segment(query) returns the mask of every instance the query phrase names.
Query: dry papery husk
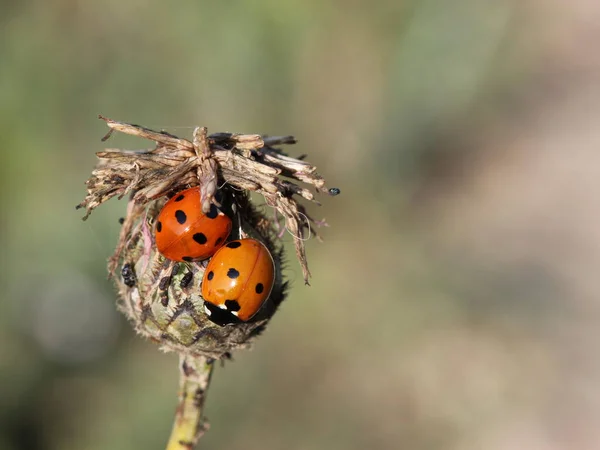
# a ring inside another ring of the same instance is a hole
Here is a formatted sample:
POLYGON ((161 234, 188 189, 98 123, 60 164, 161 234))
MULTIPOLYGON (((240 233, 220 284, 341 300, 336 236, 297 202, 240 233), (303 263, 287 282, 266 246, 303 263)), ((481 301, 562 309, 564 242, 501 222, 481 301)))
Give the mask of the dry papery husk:
POLYGON ((312 192, 299 184, 312 185, 318 194, 337 195, 340 190, 326 188, 324 180, 310 163, 288 156, 275 146, 296 143, 293 136, 267 137, 251 134, 217 133, 208 135, 206 128, 195 128, 191 142, 163 131, 159 132, 136 125, 111 120, 100 116, 111 129, 103 140, 108 139, 114 130, 154 141, 155 149, 135 150, 108 149, 97 153, 99 161, 87 182, 87 196, 78 208, 86 208, 85 220, 96 207, 113 197, 130 197, 115 253, 109 260, 109 273, 113 276, 120 267, 120 276, 114 276, 120 295, 120 307, 141 334, 160 343, 164 349, 221 359, 237 348, 248 346, 253 338, 261 332, 285 296, 287 284, 281 274, 283 252, 278 238, 287 230, 293 236, 296 254, 307 285, 310 274, 307 263, 304 242, 307 234, 318 237, 314 225, 323 225, 323 221, 315 222, 296 199, 301 198, 318 204, 312 192), (210 321, 204 313, 200 285, 206 263, 175 263, 160 255, 153 244, 153 223, 164 203, 174 193, 193 186, 200 186, 203 210, 207 213, 212 202, 235 220, 231 239, 248 236, 260 239, 271 251, 276 267, 276 280, 271 296, 259 313, 249 322, 219 326, 210 321), (250 191, 262 195, 267 207, 256 208, 249 199, 250 191))

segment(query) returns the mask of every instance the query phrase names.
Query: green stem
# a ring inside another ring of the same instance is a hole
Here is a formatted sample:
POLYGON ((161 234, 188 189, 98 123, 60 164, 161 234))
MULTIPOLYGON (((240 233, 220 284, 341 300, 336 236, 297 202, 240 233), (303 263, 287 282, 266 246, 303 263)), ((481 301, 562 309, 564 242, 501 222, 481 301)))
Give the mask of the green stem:
POLYGON ((185 354, 180 354, 180 383, 179 400, 172 432, 166 450, 193 450, 197 442, 207 428, 203 416, 203 409, 214 366, 215 359, 185 354))

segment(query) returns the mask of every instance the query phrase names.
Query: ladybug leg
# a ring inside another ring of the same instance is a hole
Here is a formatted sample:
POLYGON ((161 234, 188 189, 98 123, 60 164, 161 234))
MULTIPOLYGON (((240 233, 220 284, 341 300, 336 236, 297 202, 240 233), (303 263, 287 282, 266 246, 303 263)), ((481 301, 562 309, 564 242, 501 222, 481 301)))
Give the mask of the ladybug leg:
MULTIPOLYGON (((247 234, 243 231, 242 226, 242 217, 241 217, 239 205, 235 202, 234 201, 233 207, 233 211, 235 215, 238 227, 238 238, 241 239, 246 238, 247 234)), ((232 194, 235 200, 235 195, 233 192, 232 194)))

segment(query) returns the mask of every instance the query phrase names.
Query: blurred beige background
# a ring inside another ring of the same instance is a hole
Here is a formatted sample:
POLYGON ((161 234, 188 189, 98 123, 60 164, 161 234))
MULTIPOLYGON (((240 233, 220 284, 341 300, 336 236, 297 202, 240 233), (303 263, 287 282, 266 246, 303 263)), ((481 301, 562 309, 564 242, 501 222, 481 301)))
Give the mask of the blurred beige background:
MULTIPOLYGON (((138 338, 115 308, 113 286, 106 280, 105 259, 112 253, 125 205, 113 200, 82 223, 74 207, 84 196, 85 184, 106 129, 97 113, 190 137, 194 125, 206 125, 209 130, 296 135, 300 143, 290 151, 307 154, 342 196, 323 199, 323 207, 311 212, 328 220, 324 243, 308 243, 313 287, 303 287, 299 266, 292 260, 287 273, 294 285, 287 301, 253 351, 240 353, 216 373, 206 408, 212 426, 201 448, 238 449, 584 450, 600 448, 600 324, 598 271, 600 267, 600 126, 600 4, 595 0, 549 0, 193 1, 178 2, 37 0, 20 2, 0 1, 0 233, 1 253, 0 350, 0 450, 162 449, 170 431, 177 391, 176 355, 160 354, 154 345, 138 338)), ((116 135, 107 145, 135 149, 149 145, 143 141, 116 135)))

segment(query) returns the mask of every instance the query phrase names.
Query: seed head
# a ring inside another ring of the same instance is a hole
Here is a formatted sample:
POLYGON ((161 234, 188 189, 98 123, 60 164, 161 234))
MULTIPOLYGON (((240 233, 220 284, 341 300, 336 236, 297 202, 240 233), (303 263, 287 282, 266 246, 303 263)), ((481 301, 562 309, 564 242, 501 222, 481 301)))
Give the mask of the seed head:
POLYGON ((314 225, 324 223, 314 221, 296 199, 301 198, 316 203, 313 192, 299 184, 312 185, 319 194, 339 195, 339 188, 326 188, 324 180, 310 163, 287 156, 277 146, 296 143, 292 136, 272 137, 227 133, 207 134, 206 128, 196 128, 191 141, 135 125, 115 121, 102 117, 110 129, 105 141, 115 130, 154 141, 157 145, 153 149, 138 151, 110 149, 97 153, 99 161, 87 183, 87 196, 77 207, 86 209, 85 220, 96 207, 113 197, 129 198, 116 249, 108 264, 109 275, 114 279, 119 293, 119 306, 139 333, 159 343, 163 349, 216 359, 226 357, 235 349, 246 347, 263 330, 285 296, 287 287, 281 273, 283 254, 278 238, 286 228, 293 235, 297 258, 307 284, 310 275, 304 245, 305 235, 309 229, 315 235, 314 225), (233 220, 234 226, 230 239, 252 237, 264 243, 271 253, 275 264, 275 283, 270 296, 257 315, 247 322, 219 326, 209 320, 204 311, 204 300, 201 295, 201 284, 206 262, 177 263, 167 259, 156 250, 153 232, 156 218, 168 198, 180 191, 195 186, 200 186, 202 211, 208 214, 213 204, 219 207, 233 220), (269 208, 256 208, 250 200, 249 192, 257 192, 275 213, 269 215, 269 208))

